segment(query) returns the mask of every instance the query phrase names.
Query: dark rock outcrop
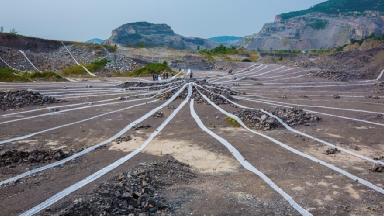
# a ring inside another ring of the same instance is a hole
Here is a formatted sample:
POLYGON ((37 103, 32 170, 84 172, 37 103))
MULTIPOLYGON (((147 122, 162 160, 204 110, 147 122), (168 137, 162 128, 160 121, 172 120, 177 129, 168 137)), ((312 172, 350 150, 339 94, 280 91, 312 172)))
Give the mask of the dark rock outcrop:
POLYGON ((137 22, 135 23, 128 23, 121 26, 114 30, 113 29, 112 36, 104 43, 109 44, 115 44, 120 46, 137 47, 165 47, 177 49, 197 49, 198 47, 203 48, 212 48, 216 44, 206 39, 196 38, 184 37, 175 33, 168 24, 156 24, 145 22, 137 22))

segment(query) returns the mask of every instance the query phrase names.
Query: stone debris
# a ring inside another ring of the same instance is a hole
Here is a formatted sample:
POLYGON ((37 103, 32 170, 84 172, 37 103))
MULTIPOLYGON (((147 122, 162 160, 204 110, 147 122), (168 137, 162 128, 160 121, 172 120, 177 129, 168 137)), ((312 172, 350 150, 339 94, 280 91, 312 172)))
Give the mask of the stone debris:
POLYGON ((115 140, 116 143, 119 144, 123 142, 127 142, 133 139, 132 138, 132 137, 128 135, 129 136, 123 136, 119 137, 116 139, 115 140))
POLYGON ((8 91, 0 91, 0 110, 4 111, 10 109, 14 109, 35 105, 43 105, 60 102, 62 101, 54 98, 55 97, 45 96, 41 95, 40 93, 26 90, 10 90, 8 91))
POLYGON ((60 209, 54 214, 63 215, 79 216, 88 215, 169 215, 173 213, 173 205, 166 200, 162 195, 162 191, 168 187, 180 183, 188 183, 196 177, 188 165, 179 162, 166 155, 163 159, 147 163, 143 163, 127 172, 118 175, 97 187, 94 191, 86 195, 76 199, 68 206, 60 209))
POLYGON ((145 129, 143 130, 151 128, 153 126, 149 125, 141 125, 133 127, 134 130, 140 130, 145 129))
POLYGON ((384 166, 380 164, 376 164, 378 163, 374 164, 373 165, 370 169, 370 171, 375 172, 382 173, 384 170, 384 166))
POLYGON ((153 116, 153 118, 163 118, 164 117, 164 113, 162 112, 156 112, 153 116))
POLYGON ((325 152, 326 155, 333 155, 341 152, 340 151, 340 150, 336 148, 328 148, 325 152))
MULTIPOLYGON (((234 114, 239 117, 248 127, 259 130, 272 130, 282 126, 275 118, 274 118, 267 115, 259 110, 244 109, 234 114)), ((313 122, 319 121, 320 119, 319 117, 313 114, 305 112, 301 109, 297 108, 276 108, 272 111, 267 111, 280 118, 287 124, 290 126, 307 125, 313 122)))
POLYGON ((5 153, 0 154, 0 167, 4 167, 15 166, 16 164, 27 163, 42 163, 54 161, 58 161, 71 155, 75 151, 65 151, 60 149, 58 150, 36 150, 30 151, 10 150, 3 152, 5 153))
POLYGON ((340 99, 341 97, 342 96, 335 94, 337 95, 333 95, 333 98, 336 99, 340 99))

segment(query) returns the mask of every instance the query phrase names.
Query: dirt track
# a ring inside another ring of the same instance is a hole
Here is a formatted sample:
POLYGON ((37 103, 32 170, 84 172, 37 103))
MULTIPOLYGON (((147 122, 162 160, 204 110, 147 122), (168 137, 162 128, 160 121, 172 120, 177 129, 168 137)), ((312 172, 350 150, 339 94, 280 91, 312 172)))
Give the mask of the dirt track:
MULTIPOLYGON (((295 132, 283 127, 267 131, 254 131, 229 124, 224 114, 209 104, 186 101, 184 106, 177 110, 185 98, 179 98, 160 108, 158 112, 163 112, 162 118, 152 115, 123 132, 121 136, 130 136, 131 140, 119 143, 109 139, 134 121, 168 101, 139 95, 150 92, 145 88, 126 90, 116 87, 119 81, 64 83, 44 83, 22 84, 0 83, 0 89, 27 88, 67 101, 43 107, 29 107, 0 113, 0 154, 10 150, 21 150, 25 151, 61 149, 74 154, 108 140, 102 145, 60 165, 5 183, 20 174, 57 162, 53 161, 37 163, 22 162, 0 167, 0 215, 33 214, 57 214, 68 207, 71 202, 92 192, 100 185, 118 175, 145 162, 149 162, 171 156, 178 161, 189 165, 197 177, 186 183, 176 183, 160 190, 159 194, 165 198, 173 209, 171 214, 188 215, 297 215, 309 213, 315 215, 383 215, 384 190, 384 173, 371 171, 375 161, 383 165, 384 142, 383 125, 384 102, 382 93, 375 92, 374 81, 335 82, 312 77, 304 69, 270 65, 248 64, 229 75, 223 72, 194 72, 194 77, 244 93, 234 97, 233 101, 243 106, 270 111, 275 107, 290 106, 299 107, 320 117, 320 121, 305 125, 293 126, 295 132), (50 198, 55 194, 95 173, 136 150, 138 154, 132 156, 107 173, 81 187, 73 188, 68 194, 58 198, 50 198), (219 141, 199 127, 193 117, 192 106, 206 128, 239 151, 240 157, 234 152, 230 152, 223 141, 219 141), (331 144, 341 151, 334 154, 324 154, 331 144), (156 130, 162 123, 166 124, 159 134, 155 135, 156 130), (261 173, 245 169, 245 165, 250 165, 261 173), (56 113, 44 108, 59 106, 56 113), (167 125, 167 119, 173 112, 175 116, 167 125), (45 202, 47 209, 38 209, 45 202), (145 143, 152 133, 154 138, 145 143), (129 95, 127 101, 119 98, 129 95), (284 197, 289 195, 293 200, 284 197)), ((220 104, 220 108, 233 113, 242 109, 229 104, 220 104)), ((198 88, 190 83, 193 93, 198 88)))

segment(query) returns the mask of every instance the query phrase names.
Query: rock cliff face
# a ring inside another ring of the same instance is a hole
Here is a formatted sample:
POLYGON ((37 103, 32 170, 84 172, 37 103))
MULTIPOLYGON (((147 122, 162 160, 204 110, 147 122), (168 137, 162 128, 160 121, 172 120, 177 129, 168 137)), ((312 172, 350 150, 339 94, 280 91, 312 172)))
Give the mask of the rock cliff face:
POLYGON ((138 22, 136 23, 128 23, 121 26, 114 30, 113 31, 111 37, 104 43, 109 44, 115 44, 120 46, 137 47, 165 47, 177 49, 189 49, 194 50, 198 48, 210 48, 215 46, 215 43, 205 39, 184 37, 175 33, 168 24, 155 24, 144 22, 138 22))
POLYGON ((241 45, 246 48, 254 50, 258 49, 265 50, 277 50, 300 49, 304 50, 309 49, 316 49, 338 47, 350 43, 351 40, 360 40, 366 38, 371 35, 383 36, 384 27, 383 16, 383 2, 376 0, 330 0, 323 3, 316 5, 311 8, 306 10, 287 13, 276 16, 275 22, 265 24, 259 33, 246 37, 242 40, 241 45))

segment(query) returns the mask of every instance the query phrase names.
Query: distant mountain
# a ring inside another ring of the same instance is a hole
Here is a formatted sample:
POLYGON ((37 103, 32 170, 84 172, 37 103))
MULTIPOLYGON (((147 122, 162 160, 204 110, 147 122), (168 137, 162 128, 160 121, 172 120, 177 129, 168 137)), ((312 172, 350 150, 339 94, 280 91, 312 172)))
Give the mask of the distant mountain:
POLYGON ((104 40, 97 38, 92 39, 85 42, 87 43, 94 44, 103 44, 104 42, 104 40))
POLYGON ((206 39, 191 37, 185 37, 177 34, 166 24, 156 24, 145 22, 137 22, 135 23, 128 23, 123 25, 112 31, 112 35, 109 39, 104 42, 107 44, 115 44, 120 46, 139 47, 165 47, 177 49, 186 49, 195 50, 199 48, 211 48, 216 46, 216 43, 213 42, 206 39))
POLYGON ((264 50, 287 50, 298 49, 302 50, 338 47, 349 43, 353 40, 360 40, 368 37, 372 35, 383 37, 384 27, 383 15, 384 13, 383 8, 384 4, 383 0, 331 0, 318 4, 306 10, 284 13, 276 16, 275 22, 265 24, 259 33, 246 37, 239 43, 243 47, 253 50, 259 49, 264 50))
POLYGON ((231 36, 218 36, 216 37, 212 37, 207 39, 214 42, 215 42, 219 44, 228 45, 234 45, 238 43, 242 38, 243 37, 231 36))

